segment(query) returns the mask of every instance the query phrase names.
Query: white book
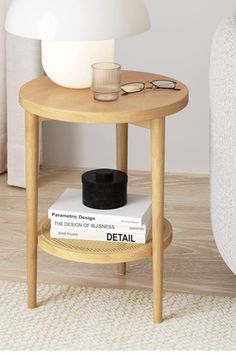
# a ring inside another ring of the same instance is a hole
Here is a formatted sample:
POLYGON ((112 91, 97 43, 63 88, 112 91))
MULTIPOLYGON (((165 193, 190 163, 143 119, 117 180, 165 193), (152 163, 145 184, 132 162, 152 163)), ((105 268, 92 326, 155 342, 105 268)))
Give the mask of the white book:
POLYGON ((110 223, 118 225, 134 225, 142 227, 143 224, 147 224, 150 218, 151 212, 151 198, 148 196, 128 194, 127 199, 127 204, 120 208, 109 210, 99 210, 86 207, 82 202, 82 191, 78 189, 66 189, 53 205, 48 209, 48 218, 59 221, 77 221, 88 222, 96 224, 103 223, 110 223))
POLYGON ((109 242, 114 242, 137 243, 142 244, 146 243, 151 228, 150 224, 146 232, 118 232, 103 230, 91 231, 87 230, 52 228, 50 230, 50 237, 53 238, 63 239, 78 240, 104 241, 109 242))
MULTIPOLYGON (((138 233, 140 232, 145 234, 147 229, 146 224, 141 225, 143 226, 139 226, 136 224, 120 224, 118 225, 108 221, 101 223, 97 223, 80 220, 68 220, 60 219, 52 217, 51 220, 51 227, 59 230, 61 229, 65 230, 66 229, 83 231, 90 231, 95 232, 101 230, 105 231, 118 232, 126 232, 130 233, 134 232, 138 233)), ((151 213, 147 221, 148 226, 151 222, 151 213)))

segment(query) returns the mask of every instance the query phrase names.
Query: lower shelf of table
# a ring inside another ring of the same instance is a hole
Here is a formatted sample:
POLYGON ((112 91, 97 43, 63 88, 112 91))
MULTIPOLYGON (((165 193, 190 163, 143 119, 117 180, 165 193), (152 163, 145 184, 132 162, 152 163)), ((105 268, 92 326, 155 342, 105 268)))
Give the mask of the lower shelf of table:
MULTIPOLYGON (((120 263, 144 259, 152 256, 152 245, 151 234, 149 237, 149 241, 145 244, 118 243, 118 242, 91 241, 56 239, 50 237, 50 221, 46 218, 40 222, 38 240, 39 246, 46 252, 57 257, 73 261, 88 263, 98 263, 102 264, 109 263, 120 263)), ((164 248, 168 247, 172 240, 172 227, 168 220, 165 219, 164 224, 164 232, 163 236, 164 248)))

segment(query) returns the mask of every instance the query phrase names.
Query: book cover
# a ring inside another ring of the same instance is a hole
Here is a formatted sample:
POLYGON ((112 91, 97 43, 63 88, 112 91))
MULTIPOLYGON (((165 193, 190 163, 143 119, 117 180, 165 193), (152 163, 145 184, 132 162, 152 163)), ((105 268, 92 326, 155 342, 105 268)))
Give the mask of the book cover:
POLYGON ((118 225, 121 224, 133 224, 142 227, 142 225, 147 223, 151 214, 151 198, 147 196, 132 194, 128 194, 127 199, 127 204, 120 208, 109 210, 100 210, 89 208, 83 205, 82 200, 82 191, 78 189, 66 189, 53 205, 48 209, 48 218, 59 221, 80 221, 94 223, 110 223, 118 225))
MULTIPOLYGON (((85 230, 96 232, 98 230, 103 230, 115 232, 130 232, 128 233, 137 232, 146 233, 146 224, 139 226, 135 224, 118 224, 118 225, 108 221, 109 222, 105 221, 102 223, 96 223, 88 221, 78 220, 69 220, 54 218, 55 217, 51 218, 51 226, 52 228, 63 229, 69 229, 73 230, 73 229, 82 231, 85 230)), ((148 226, 151 222, 151 213, 147 221, 148 226)))
POLYGON ((151 227, 150 226, 146 233, 142 232, 116 232, 104 230, 97 230, 96 232, 92 231, 84 230, 83 231, 74 229, 65 229, 51 228, 50 233, 50 237, 62 239, 79 240, 103 241, 110 242, 117 242, 134 243, 138 243, 142 244, 146 243, 147 238, 148 238, 151 227))

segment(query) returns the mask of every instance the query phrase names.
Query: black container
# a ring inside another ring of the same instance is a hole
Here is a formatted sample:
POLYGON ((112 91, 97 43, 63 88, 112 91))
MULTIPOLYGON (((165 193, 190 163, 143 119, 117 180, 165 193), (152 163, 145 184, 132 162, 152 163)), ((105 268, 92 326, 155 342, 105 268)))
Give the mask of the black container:
POLYGON ((110 209, 115 209, 124 206, 127 202, 127 185, 128 177, 126 173, 118 170, 106 169, 99 169, 95 170, 89 171, 82 175, 83 193, 82 191, 83 199, 83 204, 88 207, 95 209, 101 209, 105 210, 110 209))

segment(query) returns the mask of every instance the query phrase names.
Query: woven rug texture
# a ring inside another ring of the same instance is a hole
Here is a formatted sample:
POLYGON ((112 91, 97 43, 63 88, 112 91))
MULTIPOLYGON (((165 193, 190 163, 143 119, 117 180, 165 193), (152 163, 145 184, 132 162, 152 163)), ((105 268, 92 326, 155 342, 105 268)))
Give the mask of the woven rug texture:
POLYGON ((39 284, 38 289, 38 295, 39 307, 33 310, 26 309, 26 287, 25 283, 0 282, 0 350, 236 350, 236 298, 165 293, 164 302, 164 313, 165 321, 159 325, 152 324, 152 296, 150 292, 134 290, 106 289, 90 288, 39 284))

